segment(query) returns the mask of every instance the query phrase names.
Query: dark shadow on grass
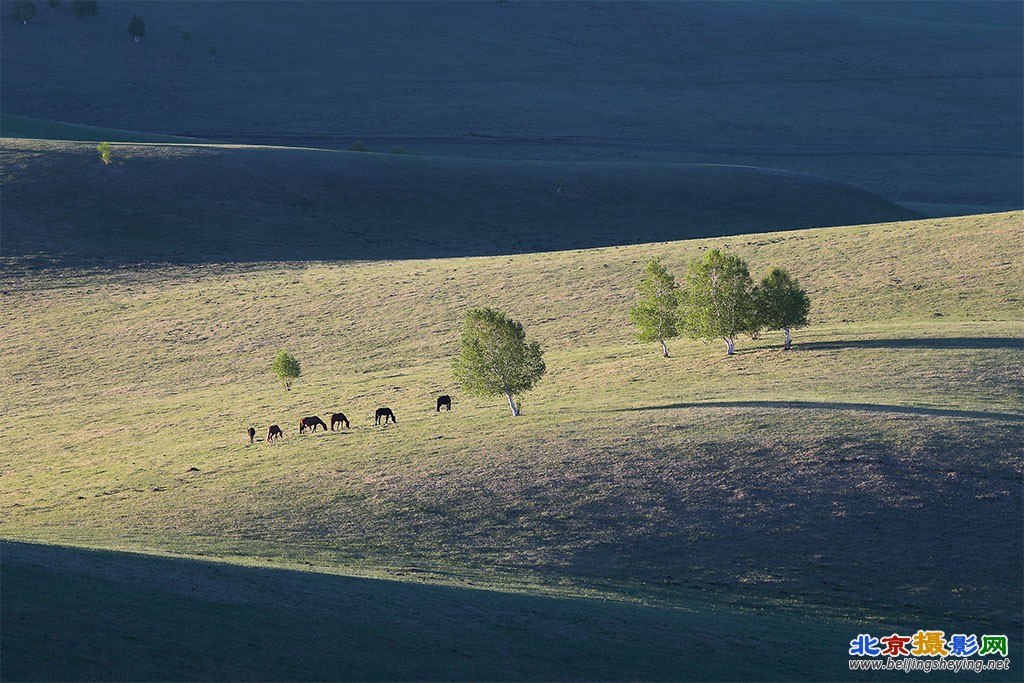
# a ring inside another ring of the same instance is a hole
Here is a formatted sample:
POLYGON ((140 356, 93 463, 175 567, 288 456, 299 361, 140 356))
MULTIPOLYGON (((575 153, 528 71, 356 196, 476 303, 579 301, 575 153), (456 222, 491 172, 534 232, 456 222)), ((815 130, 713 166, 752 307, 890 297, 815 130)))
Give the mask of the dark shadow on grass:
POLYGON ((1024 339, 1011 337, 951 337, 947 338, 908 338, 886 339, 846 340, 801 343, 794 348, 802 350, 861 349, 1007 349, 1024 350, 1024 339))
POLYGON ((877 223, 919 218, 917 213, 855 187, 814 176, 771 169, 690 164, 555 162, 518 162, 395 155, 356 155, 314 150, 180 147, 118 147, 119 162, 105 168, 90 145, 49 146, 28 142, 7 151, 10 166, 24 169, 6 180, 0 219, 4 226, 3 256, 11 270, 33 270, 53 267, 112 268, 150 264, 191 264, 418 259, 536 253, 829 226, 877 223))
POLYGON ((954 417, 1019 421, 1024 421, 1024 415, 998 412, 904 406, 884 404, 828 402, 792 401, 723 401, 678 403, 655 406, 646 406, 616 409, 611 412, 630 412, 675 409, 702 408, 754 408, 856 411, 954 417))
POLYGON ((825 657, 811 664, 785 654, 787 640, 794 632, 824 648, 829 639, 846 637, 841 628, 825 623, 809 626, 806 619, 766 618, 732 613, 653 608, 625 602, 523 594, 441 585, 393 581, 125 553, 3 542, 3 586, 0 676, 3 680, 614 680, 738 680, 758 677, 758 666, 778 663, 811 679, 833 679, 841 669, 841 657, 825 657), (741 633, 752 637, 748 660, 740 661, 713 645, 724 638, 737 639, 741 633))

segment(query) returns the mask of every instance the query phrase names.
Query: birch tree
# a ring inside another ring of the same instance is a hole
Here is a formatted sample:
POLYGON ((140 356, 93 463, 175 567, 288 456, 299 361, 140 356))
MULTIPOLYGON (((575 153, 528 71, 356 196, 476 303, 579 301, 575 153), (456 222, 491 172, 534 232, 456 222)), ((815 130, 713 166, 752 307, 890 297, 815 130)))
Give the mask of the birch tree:
POLYGON ((679 291, 674 276, 669 273, 657 258, 652 258, 647 264, 638 287, 639 301, 629 312, 629 318, 637 327, 636 338, 644 342, 659 341, 663 357, 669 358, 669 351, 665 340, 679 336, 679 291))
POLYGON ((727 355, 733 355, 735 347, 735 337, 739 334, 756 328, 754 288, 747 264, 737 256, 713 249, 706 252, 701 260, 692 262, 688 269, 686 284, 681 303, 683 322, 687 334, 695 338, 711 339, 720 338, 726 342, 727 355))
POLYGON ((546 371, 540 346, 536 341, 527 341, 522 325, 499 311, 488 308, 470 310, 466 315, 460 341, 460 353, 453 366, 453 373, 456 380, 467 393, 481 396, 502 395, 506 397, 513 416, 519 416, 519 410, 514 397, 533 388, 546 371))

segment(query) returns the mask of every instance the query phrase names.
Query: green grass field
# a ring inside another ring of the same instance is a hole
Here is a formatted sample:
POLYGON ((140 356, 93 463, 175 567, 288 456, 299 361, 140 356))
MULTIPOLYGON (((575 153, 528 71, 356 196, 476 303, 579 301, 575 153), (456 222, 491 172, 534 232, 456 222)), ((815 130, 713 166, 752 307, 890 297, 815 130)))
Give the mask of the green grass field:
MULTIPOLYGON (((433 601, 452 605, 440 586, 484 588, 474 599, 508 601, 515 626, 471 619, 474 650, 418 668, 407 657, 384 669, 371 650, 349 669, 328 658, 318 670, 257 658, 239 670, 224 667, 238 655, 215 592, 195 605, 230 647, 204 671, 241 671, 241 677, 313 677, 448 678, 841 678, 848 641, 865 630, 932 628, 1007 633, 1018 652, 1021 627, 1021 300, 1021 213, 1016 213, 521 255, 380 262, 237 263, 107 270, 15 270, 1 282, 7 319, 0 336, 7 386, 0 407, 11 427, 0 440, 0 535, 22 541, 227 560, 244 566, 296 568, 400 582, 372 584, 375 596, 402 592, 438 619, 433 601), (676 339, 666 361, 655 346, 631 342, 626 313, 645 259, 658 255, 676 273, 711 245, 743 255, 757 278, 771 265, 785 265, 808 288, 813 326, 795 333, 796 349, 784 353, 777 335, 742 341, 731 359, 719 345, 676 339), (463 311, 478 304, 503 307, 546 347, 549 372, 513 420, 501 402, 468 398, 451 384, 450 367, 463 311), (537 618, 566 659, 513 666, 496 673, 492 654, 512 628, 533 635, 537 618), (668 646, 678 630, 691 628, 773 652, 725 665, 717 655, 680 670, 691 655, 668 646), (651 650, 638 660, 631 640, 604 661, 585 654, 616 635, 600 599, 621 601, 651 650), (343 410, 353 422, 349 432, 299 436, 299 417, 343 410), (284 347, 303 361, 303 377, 286 393, 269 371, 269 362, 284 347), (271 422, 286 429, 283 443, 248 445, 244 429, 254 424, 262 437, 271 422), (784 652, 786 632, 813 639, 819 660, 784 652), (396 410, 398 425, 373 427, 372 411, 383 404, 396 410), (435 414, 432 399, 441 392, 455 396, 453 412, 435 414), (580 630, 557 631, 562 618, 580 630)), ((96 603, 127 580, 115 568, 84 572, 58 551, 5 547, 7 581, 40 587, 54 570, 96 603)), ((343 594, 350 580, 305 573, 303 593, 315 602, 323 585, 343 594)), ((34 631, 21 629, 5 643, 6 661, 24 662, 34 631)), ((105 677, 96 660, 56 662, 50 674, 74 670, 105 677)), ((225 567, 230 583, 291 581, 225 567)), ((158 578, 132 584, 162 605, 161 570, 149 569, 158 578)), ((390 628, 368 597, 367 638, 390 628)), ((106 648, 123 637, 111 626, 93 636, 106 648)), ((490 610, 467 598, 453 619, 490 610)), ((464 642, 458 630, 431 630, 443 643, 464 642)), ((173 662, 174 653, 152 652, 155 662, 173 662)))

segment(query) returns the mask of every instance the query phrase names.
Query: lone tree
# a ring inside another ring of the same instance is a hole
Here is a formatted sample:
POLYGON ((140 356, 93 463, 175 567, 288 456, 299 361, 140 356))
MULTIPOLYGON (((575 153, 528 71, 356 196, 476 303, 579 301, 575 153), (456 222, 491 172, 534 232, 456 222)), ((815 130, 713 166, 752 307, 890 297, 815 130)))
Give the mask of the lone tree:
POLYGON ((536 341, 528 342, 521 324, 509 318, 502 312, 488 308, 470 310, 466 315, 460 341, 460 353, 453 366, 454 377, 468 393, 481 396, 496 395, 505 395, 513 416, 519 416, 519 409, 513 397, 532 388, 546 371, 540 346, 536 341))
POLYGON ((791 346, 790 330, 807 326, 810 303, 806 293, 785 269, 773 267, 762 280, 755 293, 757 326, 772 330, 783 330, 785 337, 784 349, 789 350, 791 346))
POLYGON ((81 19, 88 19, 95 18, 99 13, 99 8, 95 0, 73 0, 70 4, 72 11, 76 18, 81 19))
POLYGON ((656 258, 652 258, 647 264, 644 270, 644 275, 639 284, 639 301, 629 312, 629 318, 637 327, 636 338, 645 342, 658 341, 661 345, 663 357, 668 358, 669 353, 666 340, 679 336, 679 290, 674 278, 656 258))
POLYGON ((112 149, 109 142, 100 142, 96 148, 104 165, 108 165, 112 163, 112 149))
POLYGON ((24 25, 34 18, 36 11, 35 3, 30 0, 19 0, 13 4, 13 14, 14 18, 21 20, 24 25))
POLYGON ((735 337, 740 333, 756 329, 756 321, 754 301, 754 287, 747 264, 737 256, 724 253, 717 249, 707 251, 701 260, 692 262, 688 269, 686 286, 682 300, 683 318, 686 331, 691 337, 707 339, 721 338, 725 341, 728 355, 734 354, 735 337))
POLYGON ((145 24, 141 16, 133 14, 128 26, 127 31, 133 38, 135 43, 139 43, 141 38, 145 35, 145 24))
POLYGON ((291 381, 301 376, 301 368, 298 360, 282 349, 277 355, 274 360, 271 367, 274 373, 281 379, 284 384, 286 391, 290 391, 291 381))

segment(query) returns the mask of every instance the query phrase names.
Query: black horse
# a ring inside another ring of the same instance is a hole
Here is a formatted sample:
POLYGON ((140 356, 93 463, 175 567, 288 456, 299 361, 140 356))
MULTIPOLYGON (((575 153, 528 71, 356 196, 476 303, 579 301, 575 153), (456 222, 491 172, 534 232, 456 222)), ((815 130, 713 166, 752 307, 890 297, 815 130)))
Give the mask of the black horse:
POLYGON ((250 442, 250 444, 253 444, 255 439, 256 431, 254 427, 250 427, 247 431, 250 442))
POLYGON ((275 439, 279 439, 283 437, 283 432, 278 425, 271 425, 268 430, 267 442, 271 442, 275 439))
POLYGON ((332 413, 330 420, 330 427, 331 431, 335 431, 336 424, 342 424, 344 429, 349 429, 350 425, 349 421, 346 416, 342 413, 332 413))
POLYGON ((308 429, 312 432, 316 431, 317 426, 322 426, 325 432, 329 430, 327 426, 319 417, 313 416, 305 417, 300 420, 299 429, 299 433, 304 433, 308 429))
POLYGON ((386 425, 389 419, 395 423, 398 423, 393 412, 390 408, 384 407, 376 409, 375 418, 375 424, 379 425, 381 421, 381 418, 384 418, 384 424, 386 425))
POLYGON ((441 408, 444 407, 449 411, 451 411, 451 397, 448 395, 442 395, 437 398, 436 408, 437 412, 440 412, 441 408))

